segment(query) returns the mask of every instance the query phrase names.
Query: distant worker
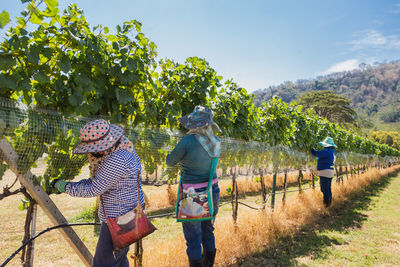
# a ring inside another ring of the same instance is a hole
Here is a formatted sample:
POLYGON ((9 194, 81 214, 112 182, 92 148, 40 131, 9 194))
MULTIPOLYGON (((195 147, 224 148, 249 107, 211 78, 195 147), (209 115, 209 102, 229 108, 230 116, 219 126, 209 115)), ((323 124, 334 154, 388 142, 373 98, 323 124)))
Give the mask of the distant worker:
POLYGON ((337 147, 334 143, 333 138, 327 137, 321 142, 318 143, 324 147, 324 150, 318 151, 314 149, 310 149, 312 154, 317 157, 317 167, 318 175, 320 178, 320 183, 321 191, 323 194, 323 200, 325 207, 329 207, 332 201, 332 196, 331 185, 332 179, 334 176, 334 166, 337 152, 336 151, 336 147, 337 147))

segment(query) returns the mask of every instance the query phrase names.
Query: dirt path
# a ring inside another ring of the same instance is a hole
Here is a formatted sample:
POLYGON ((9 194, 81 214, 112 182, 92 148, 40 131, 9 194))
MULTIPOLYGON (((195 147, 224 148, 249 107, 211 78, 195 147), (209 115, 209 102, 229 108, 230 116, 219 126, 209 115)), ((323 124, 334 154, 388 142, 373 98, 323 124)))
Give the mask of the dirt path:
POLYGON ((371 186, 354 196, 344 204, 331 209, 330 214, 319 219, 315 225, 304 227, 298 235, 279 240, 276 245, 250 257, 242 260, 239 266, 400 266, 400 174, 396 177, 386 178, 379 183, 371 186))

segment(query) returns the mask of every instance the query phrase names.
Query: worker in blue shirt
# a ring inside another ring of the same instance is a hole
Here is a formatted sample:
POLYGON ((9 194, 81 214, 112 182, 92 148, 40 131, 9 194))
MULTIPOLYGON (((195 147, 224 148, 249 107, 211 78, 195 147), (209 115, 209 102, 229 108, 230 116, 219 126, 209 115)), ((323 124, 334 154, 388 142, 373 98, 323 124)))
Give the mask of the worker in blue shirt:
POLYGON ((334 176, 334 165, 336 157, 337 152, 336 151, 336 147, 337 147, 334 143, 333 138, 327 137, 321 142, 318 143, 324 147, 324 150, 318 151, 314 149, 310 149, 312 154, 317 157, 317 167, 318 175, 320 178, 320 183, 321 191, 323 194, 323 200, 325 207, 329 207, 331 203, 332 199, 332 194, 331 187, 332 179, 334 176))

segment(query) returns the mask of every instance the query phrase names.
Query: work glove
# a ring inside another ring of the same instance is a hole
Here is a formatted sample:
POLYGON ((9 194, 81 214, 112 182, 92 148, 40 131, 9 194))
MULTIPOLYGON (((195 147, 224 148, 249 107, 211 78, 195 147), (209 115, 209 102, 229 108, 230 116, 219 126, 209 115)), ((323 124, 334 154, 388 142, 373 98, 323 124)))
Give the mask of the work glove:
POLYGON ((51 186, 56 189, 60 192, 62 193, 66 191, 66 185, 69 183, 65 181, 60 179, 53 179, 55 180, 51 181, 51 186))

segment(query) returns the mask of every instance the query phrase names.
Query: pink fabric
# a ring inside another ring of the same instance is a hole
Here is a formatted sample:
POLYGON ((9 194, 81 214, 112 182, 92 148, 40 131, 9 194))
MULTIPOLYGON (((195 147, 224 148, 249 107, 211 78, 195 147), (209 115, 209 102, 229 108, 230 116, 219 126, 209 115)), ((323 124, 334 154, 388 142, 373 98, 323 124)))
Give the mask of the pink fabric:
MULTIPOLYGON (((197 189, 201 188, 206 187, 208 186, 208 182, 203 182, 205 183, 191 184, 182 184, 184 190, 186 190, 191 187, 195 188, 193 189, 197 189)), ((218 178, 214 178, 216 179, 213 179, 211 185, 212 183, 212 185, 217 183, 218 182, 218 178)))

